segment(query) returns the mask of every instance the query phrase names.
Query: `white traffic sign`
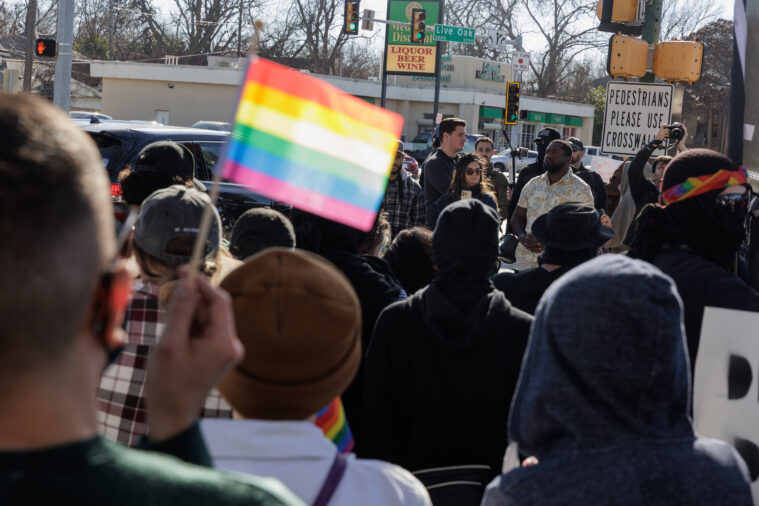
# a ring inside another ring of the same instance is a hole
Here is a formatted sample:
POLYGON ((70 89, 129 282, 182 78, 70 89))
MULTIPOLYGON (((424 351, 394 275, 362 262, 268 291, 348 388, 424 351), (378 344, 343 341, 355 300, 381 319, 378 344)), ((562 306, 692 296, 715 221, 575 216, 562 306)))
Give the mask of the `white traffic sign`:
POLYGON ((486 44, 488 48, 499 49, 505 49, 514 42, 510 40, 507 32, 493 29, 489 29, 487 35, 487 42, 486 44))
POLYGON ((515 51, 511 53, 511 65, 513 71, 521 71, 525 72, 529 70, 529 61, 530 57, 528 52, 524 52, 515 51))
POLYGON ((607 154, 626 155, 634 155, 644 146, 655 138, 661 124, 670 124, 674 86, 670 84, 610 81, 607 85, 607 94, 601 147, 601 151, 607 154))

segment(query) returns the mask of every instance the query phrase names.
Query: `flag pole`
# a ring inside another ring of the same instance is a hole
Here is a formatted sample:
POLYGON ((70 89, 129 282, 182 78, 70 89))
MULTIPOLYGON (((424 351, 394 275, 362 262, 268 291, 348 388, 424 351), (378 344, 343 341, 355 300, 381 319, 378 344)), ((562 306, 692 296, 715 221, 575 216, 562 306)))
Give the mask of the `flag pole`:
MULTIPOLYGON (((221 180, 221 170, 217 170, 213 172, 212 186, 209 195, 211 205, 205 208, 202 216, 198 234, 195 241, 191 258, 189 264, 189 275, 191 279, 197 272, 206 242, 205 238, 207 237, 210 227, 213 209, 216 205, 219 193, 219 184, 221 180)), ((248 53, 249 59, 253 58, 258 55, 259 37, 259 33, 263 26, 263 22, 257 19, 254 23, 254 33, 248 53)))

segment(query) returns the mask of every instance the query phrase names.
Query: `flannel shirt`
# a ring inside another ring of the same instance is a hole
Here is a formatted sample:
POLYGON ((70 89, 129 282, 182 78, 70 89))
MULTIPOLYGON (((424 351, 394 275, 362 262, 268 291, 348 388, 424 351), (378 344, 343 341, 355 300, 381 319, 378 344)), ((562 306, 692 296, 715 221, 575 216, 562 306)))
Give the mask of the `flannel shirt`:
POLYGON ((402 230, 416 226, 424 226, 426 214, 425 209, 425 198, 421 186, 402 168, 399 177, 394 181, 389 181, 383 199, 381 209, 387 213, 393 237, 397 235, 402 230))
MULTIPOLYGON (((166 311, 159 308, 158 297, 158 285, 150 281, 138 279, 134 282, 132 298, 126 313, 124 326, 127 336, 123 349, 116 361, 103 372, 97 394, 98 411, 97 418, 100 433, 107 438, 129 446, 136 446, 139 437, 147 434, 147 427, 144 390, 148 359, 151 351, 156 345, 165 328, 166 311)), ((207 398, 200 416, 206 418, 232 418, 231 408, 214 389, 207 398)))

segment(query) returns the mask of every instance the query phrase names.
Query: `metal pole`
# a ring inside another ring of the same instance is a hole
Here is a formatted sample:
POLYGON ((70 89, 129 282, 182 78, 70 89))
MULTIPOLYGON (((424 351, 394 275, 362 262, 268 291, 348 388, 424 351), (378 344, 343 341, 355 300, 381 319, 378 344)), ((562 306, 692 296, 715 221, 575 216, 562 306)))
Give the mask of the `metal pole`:
POLYGON ((108 57, 110 61, 114 59, 113 51, 114 53, 113 44, 114 21, 113 19, 113 4, 114 0, 109 0, 109 50, 108 57))
MULTIPOLYGON (((663 5, 663 0, 653 0, 652 4, 646 7, 645 19, 643 25, 641 37, 648 42, 650 46, 654 46, 659 43, 661 21, 663 5)), ((641 82, 654 82, 655 76, 650 72, 640 79, 641 82)))
POLYGON ((55 105, 68 112, 70 109, 70 92, 71 76, 74 8, 74 0, 59 0, 59 5, 57 29, 58 45, 58 53, 55 70, 54 81, 54 94, 53 101, 55 105))
POLYGON ((37 4, 36 0, 29 0, 27 8, 25 27, 26 35, 25 56, 25 60, 23 82, 23 91, 30 92, 31 88, 32 75, 34 56, 34 48, 36 29, 35 31, 36 17, 36 8, 37 4))
MULTIPOLYGON (((442 58, 443 44, 440 42, 436 42, 436 61, 435 84, 434 98, 433 119, 433 131, 437 124, 437 118, 439 107, 439 102, 441 79, 442 58)), ((440 12, 439 16, 440 20, 439 24, 444 24, 445 18, 445 9, 444 0, 439 0, 439 6, 440 12)))

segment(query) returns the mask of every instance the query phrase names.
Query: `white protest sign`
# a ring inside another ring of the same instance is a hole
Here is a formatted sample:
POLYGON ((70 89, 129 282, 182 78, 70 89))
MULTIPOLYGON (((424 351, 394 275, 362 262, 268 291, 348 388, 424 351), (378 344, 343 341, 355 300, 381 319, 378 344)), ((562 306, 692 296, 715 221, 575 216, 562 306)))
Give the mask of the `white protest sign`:
POLYGON ((515 51, 511 53, 511 65, 513 71, 521 71, 525 72, 529 70, 529 62, 530 58, 529 53, 525 52, 515 51))
POLYGON ((613 174, 622 162, 608 157, 593 156, 591 159, 591 164, 590 166, 591 170, 599 174, 605 183, 609 182, 613 174))
POLYGON ((674 85, 668 84, 610 81, 607 85, 607 93, 601 149, 604 153, 620 155, 634 155, 644 146, 654 139, 661 124, 670 124, 674 85))
POLYGON ((708 307, 705 308, 695 369, 693 405, 694 427, 698 435, 723 440, 736 448, 748 465, 754 504, 759 504, 759 418, 759 336, 756 331, 759 326, 759 313, 708 307))

